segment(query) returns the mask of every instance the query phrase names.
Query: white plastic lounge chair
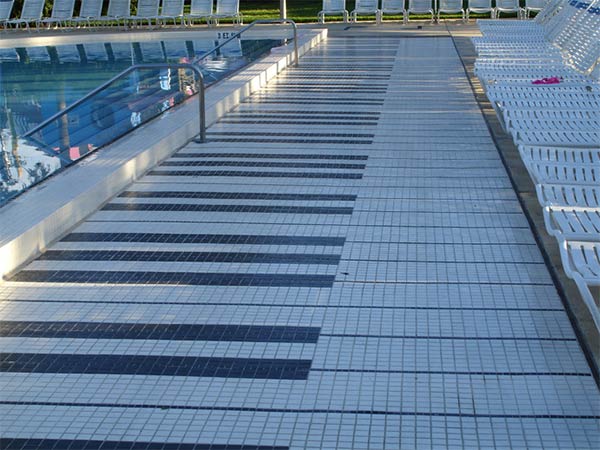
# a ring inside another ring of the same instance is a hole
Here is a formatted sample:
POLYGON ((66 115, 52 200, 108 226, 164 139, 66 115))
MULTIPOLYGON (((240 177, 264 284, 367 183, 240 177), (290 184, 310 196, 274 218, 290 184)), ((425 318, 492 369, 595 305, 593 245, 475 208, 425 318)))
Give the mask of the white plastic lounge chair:
POLYGON ((212 15, 211 20, 215 25, 218 25, 219 19, 226 18, 232 18, 234 25, 243 25, 243 19, 241 14, 239 11, 239 0, 217 0, 216 12, 212 15))
POLYGON ((138 26, 140 22, 147 22, 148 26, 152 26, 152 21, 158 21, 159 13, 159 6, 160 0, 138 0, 137 7, 136 15, 127 17, 127 19, 131 22, 133 26, 138 26))
POLYGON ((432 0, 408 0, 408 7, 405 12, 404 17, 405 22, 409 22, 409 17, 411 13, 420 14, 431 14, 431 22, 433 23, 435 19, 435 15, 434 8, 432 5, 432 0))
POLYGON ((15 25, 18 29, 21 25, 25 25, 26 29, 29 30, 30 28, 30 23, 34 23, 37 29, 38 28, 42 17, 44 2, 44 0, 25 0, 22 9, 20 17, 17 19, 7 20, 5 24, 15 25))
POLYGON ((522 17, 529 19, 531 12, 539 13, 543 9, 547 2, 546 0, 525 0, 525 5, 522 9, 522 17))
POLYGON ((548 206, 543 209, 546 228, 549 234, 555 237, 571 240, 600 241, 600 208, 596 208, 572 206, 548 206))
POLYGON ((594 167, 588 164, 565 164, 549 162, 532 162, 527 168, 530 175, 535 184, 569 184, 597 186, 600 184, 600 175, 598 171, 600 167, 597 165, 594 167))
POLYGON ((536 184, 536 191, 538 200, 542 207, 551 206, 575 206, 593 208, 600 208, 600 186, 596 186, 564 184, 536 184))
POLYGON ((184 21, 187 21, 187 25, 191 26, 194 20, 201 19, 205 19, 208 25, 213 15, 213 0, 192 0, 191 5, 190 13, 184 16, 184 21))
POLYGON ((560 147, 552 147, 532 145, 520 145, 518 148, 522 159, 526 166, 536 162, 550 162, 562 164, 587 164, 591 165, 595 164, 600 168, 600 147, 596 148, 582 148, 560 147))
POLYGON ((41 22, 49 27, 53 24, 59 26, 66 26, 73 17, 74 3, 76 2, 73 0, 54 0, 52 10, 51 17, 43 19, 41 22))
POLYGON ((404 0, 382 0, 382 5, 380 15, 382 21, 385 14, 394 15, 401 15, 404 22, 404 0))
POLYGON ((14 4, 14 0, 10 0, 6 1, 0 1, 0 25, 6 27, 6 22, 10 20, 10 18, 12 10, 14 4))
POLYGON ((600 242, 591 242, 560 239, 559 246, 561 253, 561 258, 566 274, 575 281, 586 305, 590 311, 596 327, 600 332, 600 311, 596 302, 589 288, 600 286, 600 242))
POLYGON ((337 16, 342 15, 345 23, 348 21, 348 12, 346 8, 346 0, 323 0, 323 4, 322 9, 318 14, 318 19, 320 23, 325 23, 325 15, 335 15, 337 16))
POLYGON ((461 13, 463 22, 467 21, 466 20, 466 13, 463 8, 463 4, 462 0, 438 0, 437 18, 439 22, 441 14, 452 14, 461 13))
POLYGON ((102 22, 116 22, 118 26, 121 22, 125 26, 127 18, 131 16, 131 6, 131 0, 110 0, 108 10, 106 16, 102 16, 96 19, 102 22))
POLYGON ((468 0, 468 6, 466 12, 466 17, 468 21, 470 13, 483 14, 489 13, 493 19, 495 13, 492 4, 492 0, 468 0))
POLYGON ((519 0, 496 0, 496 6, 494 9, 494 17, 500 18, 501 13, 506 13, 510 14, 512 13, 516 13, 519 20, 522 16, 522 11, 520 7, 519 0))
POLYGON ((350 14, 350 20, 357 23, 357 17, 360 15, 375 15, 376 22, 380 23, 381 19, 380 14, 380 10, 378 7, 379 0, 356 0, 355 4, 355 8, 350 14))
POLYGON ((80 11, 78 16, 72 19, 72 22, 78 24, 82 22, 86 23, 89 26, 91 26, 91 21, 98 19, 101 15, 103 0, 82 0, 80 11))
POLYGON ((162 5, 158 19, 161 24, 165 23, 169 20, 173 20, 173 25, 176 25, 179 18, 182 26, 184 25, 184 0, 163 0, 162 5))

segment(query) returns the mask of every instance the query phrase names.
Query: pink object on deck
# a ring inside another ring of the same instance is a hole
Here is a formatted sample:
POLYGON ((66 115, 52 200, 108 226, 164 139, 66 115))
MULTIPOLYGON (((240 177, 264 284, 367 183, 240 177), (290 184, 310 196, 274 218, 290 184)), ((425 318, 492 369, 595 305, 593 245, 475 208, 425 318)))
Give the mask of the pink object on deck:
POLYGON ((557 77, 550 77, 548 78, 544 78, 536 80, 533 81, 532 84, 557 84, 561 82, 561 78, 557 77))

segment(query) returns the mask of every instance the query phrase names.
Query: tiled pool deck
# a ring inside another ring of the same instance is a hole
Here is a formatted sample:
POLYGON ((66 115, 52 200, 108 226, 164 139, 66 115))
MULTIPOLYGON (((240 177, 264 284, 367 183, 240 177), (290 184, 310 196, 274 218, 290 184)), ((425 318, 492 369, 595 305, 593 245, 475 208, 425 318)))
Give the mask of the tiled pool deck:
POLYGON ((11 280, 0 285, 2 366, 1 449, 245 449, 596 448, 600 438, 600 394, 481 114, 450 37, 407 39, 366 36, 359 38, 330 38, 302 59, 300 68, 291 69, 209 129, 209 144, 187 146, 115 198, 11 280))

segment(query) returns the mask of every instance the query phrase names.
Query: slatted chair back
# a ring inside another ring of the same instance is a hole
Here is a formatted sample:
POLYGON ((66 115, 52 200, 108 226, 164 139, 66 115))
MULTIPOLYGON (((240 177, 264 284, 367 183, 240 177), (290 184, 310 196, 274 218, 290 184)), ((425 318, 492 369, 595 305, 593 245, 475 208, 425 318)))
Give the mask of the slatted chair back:
POLYGON ((378 5, 379 1, 377 0, 356 0, 355 7, 355 11, 359 12, 364 11, 372 12, 378 9, 378 5))
POLYGON ((154 18, 158 16, 160 0, 138 0, 137 7, 137 11, 135 17, 143 19, 144 18, 154 18))
POLYGON ((469 0, 468 3, 468 10, 475 12, 491 12, 492 10, 492 0, 469 0))
POLYGON ((346 1, 344 0, 323 0, 322 11, 326 13, 331 12, 341 12, 345 10, 346 10, 346 1))
POLYGON ((200 17, 210 16, 213 12, 213 0, 192 0, 191 4, 190 15, 200 17))
POLYGON ((439 0, 438 5, 438 11, 445 12, 459 12, 463 11, 463 4, 462 0, 439 0))
POLYGON ((409 3, 408 10, 409 12, 420 13, 428 13, 433 11, 432 0, 409 0, 408 5, 409 3))
POLYGON ((519 4, 519 0, 496 0, 496 8, 503 11, 518 11, 520 8, 519 4))
POLYGON ((130 13, 131 7, 131 0, 110 0, 110 1, 107 13, 107 17, 128 17, 132 14, 130 13))
POLYGON ((60 20, 71 19, 73 16, 74 5, 75 1, 73 0, 54 0, 52 9, 51 18, 60 20))
POLYGON ((217 0, 216 15, 223 16, 235 16, 239 15, 239 0, 217 0))
POLYGON ((562 9, 565 3, 565 0, 547 0, 544 7, 542 9, 536 16, 534 20, 537 24, 543 25, 549 21, 553 17, 559 13, 562 9))
POLYGON ((44 4, 44 0, 25 0, 21 12, 20 19, 22 20, 39 21, 42 16, 44 4))
POLYGON ((103 0, 82 0, 80 11, 78 17, 83 18, 93 18, 100 17, 103 3, 103 0))
POLYGON ((382 0, 382 5, 381 10, 386 13, 399 13, 403 12, 404 8, 404 0, 382 0))
POLYGON ((10 17, 14 3, 14 0, 0 0, 0 22, 4 22, 10 19, 10 17))
MULTIPOLYGON (((184 0, 163 0, 162 4, 161 13, 162 16, 171 17, 179 17, 183 15, 184 5, 184 0)), ((212 6, 212 0, 211 3, 211 8, 212 6)))

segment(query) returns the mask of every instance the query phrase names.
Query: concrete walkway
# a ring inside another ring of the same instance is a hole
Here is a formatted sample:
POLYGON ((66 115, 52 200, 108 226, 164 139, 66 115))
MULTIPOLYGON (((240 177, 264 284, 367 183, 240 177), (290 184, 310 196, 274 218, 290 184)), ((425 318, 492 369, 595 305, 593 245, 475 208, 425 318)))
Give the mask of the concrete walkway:
POLYGON ((301 68, 289 70, 210 129, 208 145, 190 144, 116 198, 0 288, 2 324, 2 449, 23 448, 27 440, 41 448, 89 448, 89 441, 109 441, 103 448, 170 448, 161 443, 189 443, 176 449, 232 449, 595 448, 599 439, 600 395, 480 112, 451 39, 444 37, 412 39, 366 37, 332 38, 301 60, 301 68))

